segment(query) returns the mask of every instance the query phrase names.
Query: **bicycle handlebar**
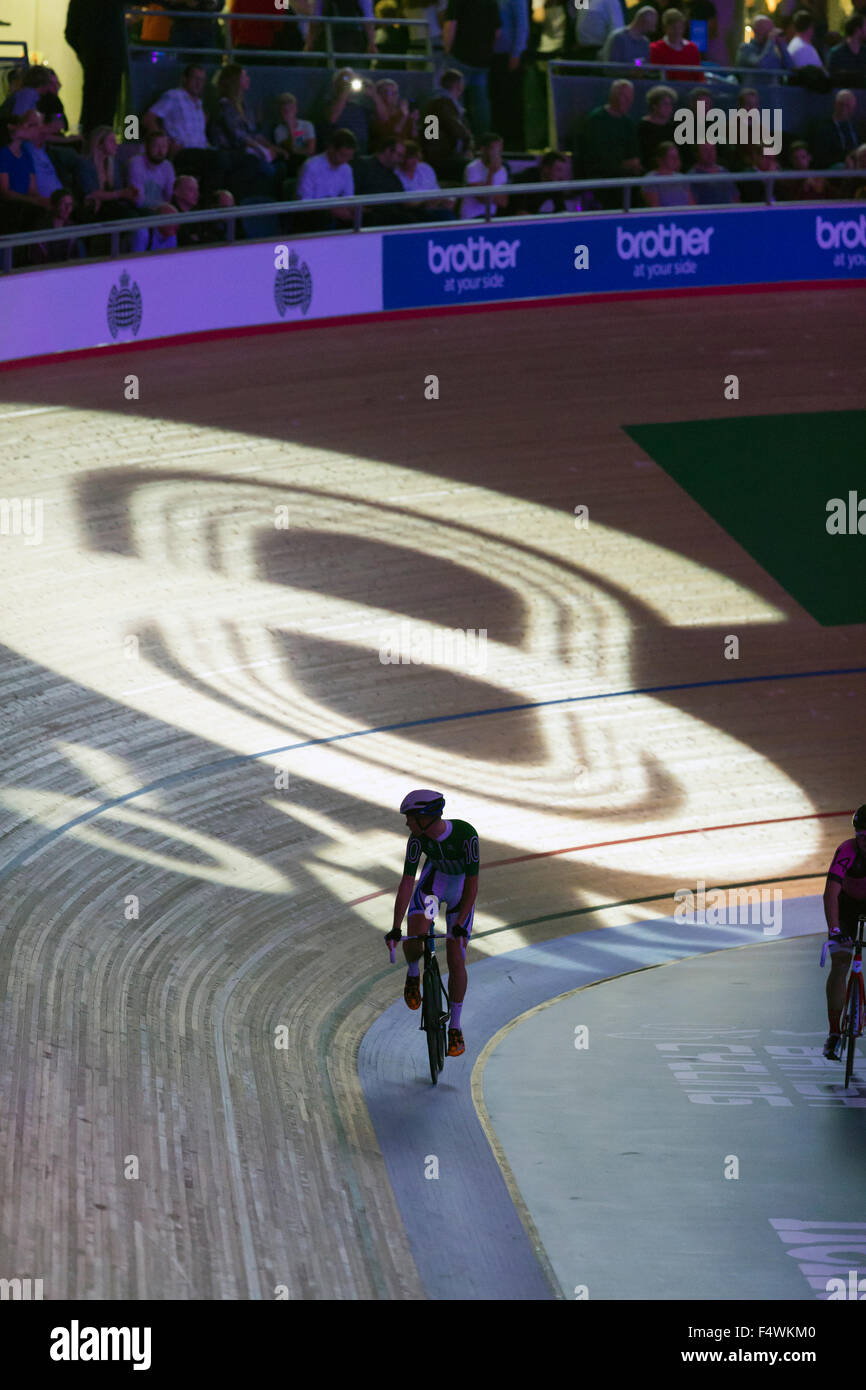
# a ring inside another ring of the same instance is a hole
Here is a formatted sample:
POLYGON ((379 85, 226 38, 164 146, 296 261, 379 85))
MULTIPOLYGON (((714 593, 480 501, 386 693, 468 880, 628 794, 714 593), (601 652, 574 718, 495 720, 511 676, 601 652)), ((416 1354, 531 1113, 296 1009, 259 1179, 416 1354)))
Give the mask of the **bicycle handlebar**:
MULTIPOLYGON (((422 941, 432 938, 448 939, 448 933, 438 933, 432 930, 420 936, 400 935, 400 942, 412 939, 422 941)), ((454 934, 461 940, 463 957, 465 958, 466 944, 468 937, 464 928, 454 927, 454 934)), ((395 950, 397 942, 393 938, 389 932, 384 937, 389 949, 391 963, 395 962, 395 950)))

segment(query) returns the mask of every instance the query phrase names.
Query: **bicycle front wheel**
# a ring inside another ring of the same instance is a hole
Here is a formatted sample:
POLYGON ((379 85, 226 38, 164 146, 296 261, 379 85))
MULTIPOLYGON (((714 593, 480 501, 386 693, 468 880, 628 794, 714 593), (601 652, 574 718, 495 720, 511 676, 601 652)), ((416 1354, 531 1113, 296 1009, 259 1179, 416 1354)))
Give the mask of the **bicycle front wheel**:
POLYGON ((440 1018, 441 1010, 441 979, 435 958, 424 973, 423 990, 423 1025, 426 1032, 431 1079, 434 1086, 438 1081, 438 1075, 444 1064, 444 1048, 442 1047, 440 1018))

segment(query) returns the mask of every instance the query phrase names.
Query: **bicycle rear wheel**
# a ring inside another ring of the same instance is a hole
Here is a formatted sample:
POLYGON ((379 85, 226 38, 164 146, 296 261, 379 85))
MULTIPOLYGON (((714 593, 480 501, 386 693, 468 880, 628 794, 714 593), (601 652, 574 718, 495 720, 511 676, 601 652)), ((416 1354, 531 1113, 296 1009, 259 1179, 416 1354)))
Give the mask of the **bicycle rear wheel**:
POLYGON ((849 1085, 853 1071, 855 1052, 855 1044, 859 1029, 860 1002, 856 976, 852 973, 850 978, 843 1019, 843 1035, 847 1042, 846 1057, 845 1088, 849 1085))

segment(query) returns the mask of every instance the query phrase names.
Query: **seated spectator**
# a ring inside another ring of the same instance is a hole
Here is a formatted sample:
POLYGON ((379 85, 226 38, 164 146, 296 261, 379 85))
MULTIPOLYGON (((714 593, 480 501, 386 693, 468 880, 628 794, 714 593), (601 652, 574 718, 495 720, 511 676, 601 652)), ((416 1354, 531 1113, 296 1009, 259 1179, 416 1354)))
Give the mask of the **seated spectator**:
POLYGON ((862 87, 866 81, 866 12, 856 12, 844 22, 844 41, 830 49, 827 64, 828 72, 835 83, 862 87))
POLYGON ((688 184, 665 184, 664 179, 682 172, 679 150, 673 142, 663 142, 655 151, 655 169, 646 175, 644 179, 654 181, 652 185, 643 185, 642 191, 645 204, 653 208, 690 205, 695 204, 695 199, 688 184))
POLYGON ((31 65, 24 70, 20 85, 14 96, 12 108, 12 115, 21 115, 28 111, 37 107, 41 98, 49 93, 52 87, 52 70, 42 65, 31 65))
POLYGON ((78 188, 83 201, 85 217, 97 220, 112 220, 136 215, 140 190, 131 183, 122 185, 120 171, 117 140, 113 130, 108 126, 97 126, 90 132, 78 172, 78 188))
POLYGON ((733 181, 710 181, 709 175, 729 172, 727 167, 719 162, 717 156, 717 147, 704 142, 696 147, 696 158, 689 171, 690 175, 695 175, 695 181, 689 187, 693 195, 693 201, 698 205, 727 204, 739 201, 739 194, 733 181))
MULTIPOLYGON (((539 163, 522 170, 511 178, 511 183, 548 183, 568 180, 571 176, 570 161, 567 155, 555 149, 549 149, 543 154, 539 163)), ((565 193, 535 192, 512 198, 511 212, 523 214, 539 214, 563 212, 567 210, 565 193)))
MULTIPOLYGON (((176 249, 178 244, 178 225, 166 225, 161 227, 139 228, 131 233, 131 249, 132 253, 176 249)), ((158 204, 150 210, 154 215, 168 215, 178 211, 171 202, 158 204)))
MULTIPOLYGON (((377 50, 375 39, 373 0, 338 0, 313 0, 308 12, 318 17, 350 17, 356 14, 363 22, 356 26, 340 25, 333 28, 334 41, 333 48, 336 52, 376 54, 377 50)), ((326 42, 323 25, 314 21, 308 27, 304 47, 306 51, 324 51, 326 42)))
MULTIPOLYGON (((801 201, 813 199, 826 199, 829 195, 827 181, 822 177, 810 176, 802 179, 781 181, 775 185, 775 196, 778 201, 801 201)), ((788 153, 790 169, 801 171, 805 174, 811 166, 812 160, 806 142, 802 140, 794 140, 791 145, 788 153)))
POLYGON ((661 22, 665 38, 653 42, 650 47, 650 61, 654 64, 669 64, 676 65, 673 69, 665 72, 664 76, 666 81, 686 78, 694 82, 701 82, 705 80, 701 71, 684 73, 678 73, 676 67, 691 67, 701 69, 701 56, 697 46, 684 38, 686 23, 685 17, 681 11, 673 7, 664 11, 661 22))
POLYGON ((352 68, 342 68, 335 73, 325 94, 322 108, 323 118, 321 124, 323 137, 326 144, 331 133, 337 129, 349 129, 356 136, 358 154, 364 155, 368 152, 370 115, 373 103, 373 83, 368 79, 361 79, 352 68))
MULTIPOLYGON (((324 153, 307 158, 298 178, 297 196, 300 201, 353 196, 355 191, 353 173, 351 165, 357 150, 357 139, 349 129, 337 129, 330 136, 324 153)), ((293 215, 292 223, 295 230, 328 230, 336 227, 350 225, 354 222, 354 208, 337 207, 329 212, 320 211, 300 216, 293 215)))
MULTIPOLYGON (((750 41, 741 43, 736 54, 734 66, 762 70, 766 72, 776 69, 793 70, 793 65, 782 32, 768 16, 758 14, 752 21, 753 37, 750 41)), ((763 83, 772 81, 771 76, 752 79, 763 83)))
POLYGON ((146 135, 144 142, 144 152, 134 156, 129 160, 128 171, 129 184, 137 190, 136 206, 140 209, 153 210, 170 199, 176 176, 175 168, 168 158, 169 137, 165 132, 153 131, 146 135))
POLYGON ((808 10, 802 9, 795 14, 793 20, 795 35, 788 45, 788 53, 795 69, 807 66, 812 66, 824 71, 823 63, 812 42, 815 30, 815 20, 808 10))
MULTIPOLYGON (((465 172, 466 185, 493 186, 509 183, 509 172, 502 159, 503 141, 501 136, 492 131, 481 136, 478 157, 467 166, 465 172)), ((459 218, 464 219, 485 216, 487 205, 492 202, 495 206, 494 216, 508 206, 508 195, 496 194, 484 198, 470 197, 463 198, 460 205, 459 218)))
MULTIPOLYGON (((780 171, 781 166, 775 156, 765 154, 760 143, 746 148, 744 167, 745 172, 771 172, 780 171)), ((738 185, 741 202, 746 203, 760 203, 766 201, 766 186, 761 180, 751 180, 747 183, 738 185)), ((778 193, 778 189, 782 187, 780 183, 774 185, 774 197, 778 193)))
POLYGON ((856 108, 856 98, 851 90, 843 88, 836 93, 833 106, 833 114, 816 125, 811 145, 814 164, 820 171, 843 165, 847 155, 855 150, 860 142, 853 119, 856 108))
POLYGON ((168 155, 178 171, 210 178, 216 183, 228 166, 228 161, 208 144, 202 95, 207 81, 204 67, 192 62, 184 68, 180 85, 167 90, 151 105, 142 118, 142 128, 146 133, 161 128, 167 132, 170 141, 168 155))
MULTIPOLYGON (((190 174, 179 175, 175 182, 171 201, 174 207, 182 214, 190 213, 199 206, 200 190, 197 179, 190 174)), ((208 224, 190 224, 185 221, 178 224, 177 239, 178 246, 201 245, 205 243, 204 231, 208 224)))
MULTIPOLYGON (((37 265, 61 263, 84 255, 84 247, 81 241, 72 234, 68 239, 48 241, 32 245, 28 249, 28 257, 30 264, 37 265)), ((57 189, 50 195, 49 202, 50 206, 44 221, 45 229, 52 228, 70 227, 74 208, 74 198, 70 191, 62 187, 57 189)))
MULTIPOLYGON (((402 4, 395 0, 378 0, 375 6, 375 14, 380 26, 375 31, 375 47, 380 56, 402 56, 409 52, 411 41, 411 31, 408 25, 394 24, 394 20, 405 18, 402 4)), ((398 63, 392 65, 398 67, 404 65, 398 63)))
MULTIPOLYGON (((586 119, 576 142, 580 151, 581 163, 580 177, 609 179, 641 174, 636 125, 627 114, 634 102, 635 88, 628 79, 617 79, 611 84, 607 105, 594 109, 586 119)), ((610 208, 622 205, 622 189, 599 190, 598 196, 601 207, 610 208)))
MULTIPOLYGON (((354 185, 356 194, 378 195, 388 193, 404 193, 404 187, 397 173, 402 143, 394 136, 386 139, 373 155, 361 157, 354 164, 354 185)), ((364 209, 364 225, 379 226, 404 224, 410 220, 408 205, 385 205, 364 209)))
POLYGON ((290 173, 300 166, 300 161, 316 153, 316 136, 312 123, 298 118, 297 111, 297 99, 292 93, 284 92, 278 99, 278 108, 279 120, 273 131, 273 139, 275 144, 287 152, 290 173))
POLYGON ((51 210, 49 200, 39 194, 34 162, 26 144, 41 118, 35 110, 29 109, 23 115, 10 117, 8 121, 8 143, 0 148, 0 233, 5 234, 29 231, 43 224, 45 213, 51 210))
POLYGON ((423 155, 436 172, 438 178, 461 182, 466 161, 473 151, 473 140, 461 101, 464 88, 464 76, 456 69, 446 69, 441 76, 439 89, 425 106, 421 118, 421 142, 423 155))
POLYGON ((45 145, 48 134, 48 127, 37 108, 32 108, 32 122, 29 134, 24 146, 31 156, 36 174, 38 194, 48 200, 54 192, 62 188, 62 183, 52 162, 45 150, 45 145))
POLYGON ((672 141, 674 136, 674 123, 673 114, 677 99, 675 89, 665 85, 656 85, 649 90, 646 97, 647 111, 637 124, 639 159, 644 169, 649 170, 655 167, 655 152, 661 143, 672 141))
MULTIPOLYGON (((195 228, 191 228, 190 233, 195 232, 197 244, 207 245, 226 242, 229 238, 229 222, 209 221, 200 224, 195 228)), ((223 207, 227 208, 235 206, 235 200, 230 190, 224 189, 218 189, 207 198, 202 200, 201 207, 208 210, 223 207)))
POLYGON ((645 65, 650 62, 650 36, 655 33, 658 27, 658 13, 652 5, 644 5, 637 10, 629 25, 612 30, 600 51, 600 61, 645 65))
MULTIPOLYGON (((409 140, 398 146, 399 157, 396 172, 405 192, 425 192, 440 191, 435 171, 431 165, 421 160, 421 147, 417 141, 409 140)), ((456 216, 453 199, 436 199, 407 205, 413 220, 450 220, 456 216)))
POLYGON ((408 99, 401 99, 397 83, 391 79, 383 79, 376 83, 371 93, 376 110, 370 121, 371 146, 374 150, 392 138, 400 140, 413 139, 417 135, 418 123, 418 111, 410 111, 408 99))
POLYGON ((245 106, 245 95, 251 85, 247 70, 236 63, 229 63, 220 69, 216 79, 217 109, 208 126, 211 141, 215 148, 237 152, 247 152, 255 157, 263 174, 281 180, 285 178, 286 151, 271 142, 256 127, 245 106), (276 161, 279 168, 273 168, 276 161))
POLYGON ((852 154, 847 157, 846 162, 849 168, 863 171, 865 179, 839 180, 837 182, 844 185, 838 194, 843 198, 852 198, 861 199, 866 198, 866 143, 859 146, 852 154))

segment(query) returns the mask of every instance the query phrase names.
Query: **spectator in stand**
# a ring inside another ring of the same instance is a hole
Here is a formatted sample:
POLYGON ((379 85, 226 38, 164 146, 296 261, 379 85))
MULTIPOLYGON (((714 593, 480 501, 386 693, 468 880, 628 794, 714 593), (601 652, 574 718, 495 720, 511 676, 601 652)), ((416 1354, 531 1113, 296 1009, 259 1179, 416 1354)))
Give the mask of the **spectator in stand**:
POLYGON ((843 88, 835 94, 832 116, 818 123, 815 129, 811 149, 814 164, 820 170, 843 166, 846 158, 860 143, 853 119, 856 108, 856 98, 851 90, 843 88))
POLYGON ((808 10, 799 10, 794 17, 795 36, 788 45, 788 52, 795 69, 808 66, 815 67, 823 72, 824 68, 820 56, 812 42, 815 30, 815 20, 808 10))
POLYGON ((567 46, 569 18, 566 5, 558 0, 531 0, 530 48, 542 62, 562 56, 567 46))
MULTIPOLYGON (((176 180, 173 191, 172 202, 180 213, 187 214, 193 211, 199 206, 200 196, 200 188, 196 177, 187 174, 179 176, 176 180)), ((178 246, 201 245, 205 243, 204 231, 207 224, 191 224, 182 221, 178 227, 177 240, 178 246)))
POLYGON ((500 29, 495 40, 489 75, 489 89, 492 124, 501 131, 507 148, 517 150, 524 148, 523 103, 523 79, 522 62, 529 38, 529 9, 527 0, 499 0, 500 29))
MULTIPOLYGON (((131 233, 131 251, 135 253, 176 249, 178 244, 178 226, 175 224, 149 228, 139 228, 131 233)), ((177 211, 173 203, 165 202, 155 206, 150 210, 153 215, 170 215, 177 211)))
POLYGON ((278 99, 278 108, 279 120, 272 133, 274 142, 287 153, 287 173, 293 176, 297 173, 304 159, 311 157, 316 151, 316 139, 315 130, 311 122, 299 119, 297 113, 297 98, 291 93, 285 92, 278 99))
POLYGON ((12 114, 19 115, 38 107, 43 96, 48 96, 52 89, 52 71, 43 65, 31 65, 24 70, 20 85, 13 98, 12 114))
MULTIPOLYGON (((279 28, 292 26, 282 26, 275 22, 259 19, 246 19, 230 22, 231 46, 236 49, 258 49, 267 50, 273 48, 279 28)), ((232 0, 231 8, 234 15, 269 15, 278 18, 278 11, 272 0, 232 0)), ((168 8, 176 8, 173 4, 168 3, 168 8)))
POLYGON ((666 81, 687 79, 696 82, 703 82, 705 78, 700 70, 701 57, 697 46, 684 38, 686 23, 685 15, 677 8, 669 8, 662 14, 662 25, 665 38, 652 42, 650 49, 651 62, 655 64, 672 64, 676 66, 664 74, 666 81), (685 73, 677 71, 677 67, 691 67, 699 70, 685 73))
POLYGON ((205 67, 192 62, 184 68, 180 85, 166 91, 151 105, 142 118, 142 128, 146 132, 158 129, 160 120, 163 128, 169 135, 169 157, 179 173, 189 173, 202 180, 206 187, 214 188, 220 184, 232 168, 232 156, 228 150, 218 150, 209 145, 202 96, 207 81, 205 67))
MULTIPOLYGON (((355 194, 379 195, 390 193, 402 194, 405 190, 397 172, 397 167, 404 148, 396 136, 389 136, 381 143, 373 155, 359 158, 354 167, 355 194)), ((364 226, 393 226, 407 223, 410 219, 408 206, 386 204, 364 209, 364 226)))
MULTIPOLYGON (((745 172, 771 172, 780 171, 781 167, 775 156, 764 154, 763 147, 759 144, 746 147, 745 166, 745 172)), ((766 191, 765 184, 759 180, 752 180, 738 186, 742 203, 757 203, 766 201, 766 191)), ((773 186, 776 191, 782 186, 781 183, 773 186)))
MULTIPOLYGON (((225 242, 228 238, 228 224, 223 222, 211 221, 200 224, 196 231, 199 244, 212 244, 225 242)), ((227 208, 235 206, 235 200, 231 192, 226 189, 219 189, 214 192, 209 199, 203 200, 202 206, 208 210, 223 207, 227 208)))
POLYGON ((140 190, 131 183, 121 184, 117 139, 110 126, 101 126, 93 129, 88 138, 85 154, 79 167, 78 188, 82 198, 86 218, 96 220, 113 220, 137 216, 137 204, 140 190))
POLYGON ((218 101, 217 108, 208 128, 212 143, 216 148, 241 154, 245 152, 256 159, 262 180, 259 191, 268 196, 276 191, 275 185, 282 182, 286 175, 287 152, 271 142, 255 125, 245 106, 245 95, 251 86, 248 72, 238 64, 229 63, 218 72, 216 83, 218 101))
POLYGON ((472 152, 473 140, 460 99, 464 89, 463 74, 455 69, 447 69, 440 77, 440 89, 424 108, 421 121, 421 140, 423 152, 439 178, 461 182, 467 158, 472 152), (430 117, 435 117, 435 126, 428 121, 430 117), (431 130, 438 133, 429 134, 431 130))
POLYGON ((658 28, 658 14, 653 6, 643 5, 636 12, 628 25, 611 31, 601 50, 600 57, 602 61, 635 65, 647 65, 650 61, 650 37, 658 28))
MULTIPOLYGON (((776 69, 793 70, 793 65, 781 29, 777 28, 771 19, 763 15, 758 15, 752 21, 753 37, 750 41, 741 43, 736 56, 734 66, 757 69, 766 71, 776 69)), ((772 77, 752 79, 763 83, 772 82, 772 77)))
MULTIPOLYGON (((466 167, 465 174, 466 185, 493 186, 509 183, 508 170, 502 160, 503 148, 502 137, 493 131, 483 135, 479 143, 479 156, 466 167)), ((508 195, 493 195, 488 198, 465 197, 461 200, 459 215, 461 219, 485 216, 487 204, 492 201, 496 209, 493 216, 507 208, 508 195)))
MULTIPOLYGON (((522 170, 511 178, 511 183, 549 183, 566 181, 571 177, 570 162, 568 155, 555 149, 549 149, 542 156, 539 163, 522 170)), ((511 212, 519 214, 536 214, 567 212, 566 193, 553 193, 535 192, 512 198, 511 212)))
POLYGON ((866 198, 866 143, 859 146, 846 160, 847 166, 852 169, 856 169, 864 172, 864 179, 840 180, 836 182, 844 184, 839 195, 844 198, 854 197, 858 199, 866 198))
POLYGON ((370 118, 370 137, 373 150, 384 148, 385 143, 393 138, 402 141, 415 138, 418 128, 418 111, 411 111, 407 99, 401 99, 397 83, 391 79, 382 79, 376 83, 371 92, 376 112, 370 118))
MULTIPOLYGON (((71 234, 68 238, 29 245, 26 249, 26 257, 29 264, 34 265, 56 264, 84 256, 85 250, 82 242, 71 234)), ((49 199, 50 207, 44 215, 43 225, 46 230, 60 228, 71 228, 74 205, 73 194, 64 188, 60 188, 53 193, 49 199)))
POLYGON ((370 118, 370 111, 373 105, 374 84, 368 79, 360 79, 352 68, 344 68, 337 71, 329 85, 324 104, 323 136, 326 144, 334 130, 351 130, 355 137, 358 152, 362 155, 368 153, 370 118))
POLYGON ((718 162, 717 147, 711 144, 705 143, 696 146, 696 160, 689 170, 690 175, 700 176, 689 186, 693 194, 693 201, 699 205, 727 204, 739 201, 739 195, 735 184, 731 181, 709 181, 712 174, 728 173, 727 166, 718 162))
POLYGON ((126 29, 124 13, 128 0, 69 0, 65 32, 66 41, 75 52, 83 69, 83 94, 80 123, 82 132, 85 136, 96 126, 113 124, 119 100, 122 81, 126 66, 126 29))
MULTIPOLYGON (((409 140, 398 147, 399 158, 396 173, 405 192, 439 192, 439 185, 433 166, 421 160, 421 147, 417 141, 409 140)), ((435 199, 406 205, 413 221, 441 220, 452 220, 456 215, 453 199, 435 199)))
POLYGON ((500 31, 501 24, 497 0, 448 0, 443 29, 443 44, 453 66, 463 74, 469 115, 469 125, 476 137, 482 132, 488 130, 491 118, 488 85, 489 70, 493 59, 495 41, 500 31))
MULTIPOLYGON (((827 182, 823 177, 810 176, 797 180, 780 181, 775 187, 775 196, 778 201, 800 201, 816 199, 823 200, 829 197, 827 182)), ((790 168, 806 174, 813 162, 806 142, 802 140, 794 140, 791 145, 788 154, 790 168)))
POLYGON ((39 194, 34 163, 26 144, 41 118, 37 112, 29 110, 20 116, 11 116, 8 120, 8 143, 0 148, 0 233, 7 234, 31 230, 43 224, 45 213, 50 210, 49 199, 39 194))
POLYGON ((146 135, 144 142, 144 153, 137 154, 130 159, 128 167, 129 184, 138 190, 136 201, 137 208, 153 211, 170 200, 176 177, 174 166, 168 158, 169 138, 165 132, 153 131, 146 135))
MULTIPOLYGON (((178 18, 171 21, 171 44, 185 49, 220 48, 224 46, 222 32, 218 23, 213 19, 200 18, 204 14, 213 14, 223 9, 223 0, 166 0, 165 9, 189 11, 195 18, 178 18)), ((295 28, 295 26, 278 26, 270 26, 279 32, 295 28)))
MULTIPOLYGON (((620 78, 611 83, 607 104, 594 109, 586 119, 573 146, 580 149, 581 171, 580 177, 605 179, 639 175, 641 171, 635 122, 628 115, 634 100, 635 92, 634 85, 627 79, 620 78)), ((622 205, 622 189, 599 190, 598 198, 602 207, 611 208, 622 205)))
POLYGON ((605 44, 612 34, 626 26, 626 14, 622 3, 618 0, 589 0, 588 8, 577 9, 577 46, 575 52, 577 58, 593 61, 598 60, 605 44))
MULTIPOLYGON (((332 27, 334 52, 376 54, 373 0, 313 0, 312 14, 319 17, 352 18, 356 17, 364 22, 354 26, 342 24, 332 27)), ((323 51, 325 47, 324 25, 314 22, 309 25, 305 45, 305 51, 323 51)))
MULTIPOLYGON (((411 44, 411 29, 407 24, 394 24, 395 20, 406 18, 402 4, 395 0, 379 0, 375 7, 375 14, 380 26, 375 31, 375 45, 378 54, 392 60, 400 58, 409 51, 411 44)), ((390 61, 385 65, 397 68, 402 68, 406 65, 398 61, 390 61)))
POLYGON ((675 129, 673 115, 677 99, 675 89, 665 85, 658 85, 651 88, 646 96, 647 112, 637 124, 639 160, 645 171, 655 168, 655 152, 660 144, 673 141, 675 129))
MULTIPOLYGON (((297 189, 298 200, 311 200, 353 196, 355 191, 351 164, 357 149, 357 140, 352 131, 347 129, 337 129, 330 135, 325 152, 307 159, 300 172, 297 189)), ((293 230, 327 230, 352 224, 354 220, 354 208, 337 208, 329 212, 316 212, 299 217, 293 216, 293 230)))
POLYGON ((29 135, 23 146, 29 153, 35 168, 38 193, 43 199, 49 199, 54 192, 61 189, 63 185, 51 160, 45 150, 48 128, 40 112, 34 107, 32 113, 32 122, 29 135))
POLYGON ((643 185, 642 192, 646 205, 652 208, 692 205, 696 202, 688 183, 665 184, 664 179, 681 173, 681 166, 679 150, 674 142, 664 142, 655 150, 655 169, 646 175, 644 179, 654 181, 651 186, 643 185))
POLYGON ((844 27, 844 41, 830 49, 827 65, 829 74, 834 82, 862 86, 866 83, 866 14, 856 12, 846 20, 844 27))

